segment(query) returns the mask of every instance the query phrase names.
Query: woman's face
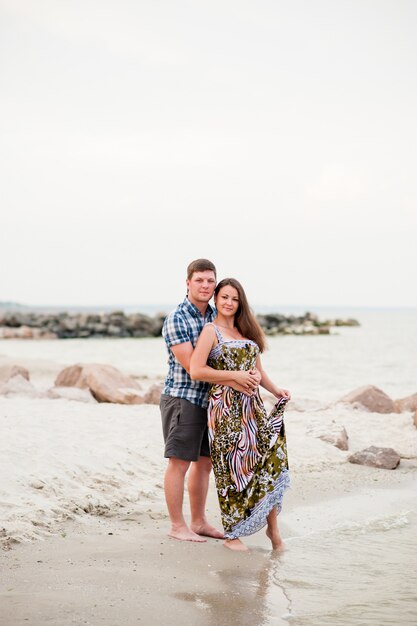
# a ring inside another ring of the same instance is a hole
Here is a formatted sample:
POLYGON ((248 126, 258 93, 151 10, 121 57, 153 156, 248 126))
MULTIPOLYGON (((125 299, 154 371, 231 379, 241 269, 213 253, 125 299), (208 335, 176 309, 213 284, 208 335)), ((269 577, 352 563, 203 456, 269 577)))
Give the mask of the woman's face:
POLYGON ((239 305, 239 297, 237 289, 229 285, 226 285, 220 289, 215 299, 215 303, 217 310, 221 314, 226 317, 233 317, 236 313, 238 309, 239 305))

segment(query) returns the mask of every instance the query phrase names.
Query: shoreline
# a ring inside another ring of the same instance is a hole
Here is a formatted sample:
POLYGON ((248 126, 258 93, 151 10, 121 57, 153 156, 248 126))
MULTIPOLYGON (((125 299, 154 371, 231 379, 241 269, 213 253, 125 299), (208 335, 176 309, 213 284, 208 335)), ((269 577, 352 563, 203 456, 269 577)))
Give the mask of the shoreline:
MULTIPOLYGON (((163 500, 149 502, 146 510, 142 507, 129 506, 130 513, 120 511, 110 517, 85 515, 82 519, 70 520, 61 523, 58 533, 44 539, 21 544, 6 552, 0 552, 0 619, 9 626, 16 626, 29 622, 33 626, 44 626, 46 622, 67 626, 77 623, 128 626, 133 624, 170 623, 174 626, 198 623, 204 626, 245 623, 249 626, 287 624, 292 610, 285 583, 278 581, 284 559, 291 559, 292 543, 302 535, 314 543, 314 535, 324 531, 323 522, 331 517, 331 524, 343 522, 347 510, 350 523, 354 525, 365 519, 387 513, 387 502, 391 511, 398 509, 410 493, 417 469, 411 462, 387 485, 383 482, 375 488, 373 479, 378 470, 365 468, 361 489, 352 496, 352 479, 357 484, 358 467, 345 482, 335 484, 330 471, 321 479, 330 489, 318 495, 315 488, 319 476, 299 474, 287 496, 280 519, 280 525, 287 548, 284 553, 270 551, 264 531, 244 539, 251 551, 245 554, 233 553, 224 549, 221 540, 210 539, 204 544, 177 541, 167 536, 169 522, 163 500)), ((211 522, 219 525, 216 494, 211 481, 208 502, 208 513, 211 522)))

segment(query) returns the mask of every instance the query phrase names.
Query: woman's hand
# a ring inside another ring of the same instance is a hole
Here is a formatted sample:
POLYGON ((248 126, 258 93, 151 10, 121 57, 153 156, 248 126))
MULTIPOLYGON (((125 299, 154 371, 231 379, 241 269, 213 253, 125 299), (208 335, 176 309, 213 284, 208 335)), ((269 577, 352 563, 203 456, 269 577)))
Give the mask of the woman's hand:
POLYGON ((282 396, 283 397, 289 400, 291 399, 291 395, 289 391, 285 389, 277 389, 275 394, 274 394, 279 400, 282 396))
POLYGON ((247 396, 251 397, 256 394, 255 393, 255 389, 249 389, 246 385, 245 387, 239 384, 234 381, 229 381, 231 382, 227 385, 229 386, 233 389, 247 396))
POLYGON ((254 376, 257 381, 257 385, 259 386, 261 384, 262 376, 261 372, 256 368, 249 370, 249 372, 254 376))
POLYGON ((259 375, 252 370, 249 371, 239 370, 233 372, 233 378, 238 385, 242 387, 245 391, 252 392, 257 389, 259 382, 259 375))

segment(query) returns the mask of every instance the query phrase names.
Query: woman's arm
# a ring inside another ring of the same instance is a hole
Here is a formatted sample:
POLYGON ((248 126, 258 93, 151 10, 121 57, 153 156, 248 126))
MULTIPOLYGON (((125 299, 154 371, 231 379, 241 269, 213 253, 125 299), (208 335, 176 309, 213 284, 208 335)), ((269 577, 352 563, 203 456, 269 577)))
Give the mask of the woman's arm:
POLYGON ((232 370, 217 370, 207 365, 207 361, 211 350, 215 345, 216 337, 215 328, 211 325, 206 325, 203 329, 200 335, 195 348, 192 354, 190 364, 190 375, 193 380, 200 380, 206 382, 234 386, 233 383, 239 386, 241 391, 247 392, 252 390, 258 386, 260 377, 250 371, 232 370))
POLYGON ((260 357, 258 357, 256 366, 257 370, 261 373, 261 378, 260 385, 268 391, 278 398, 284 397, 290 399, 291 395, 288 390, 279 388, 275 386, 266 373, 262 366, 260 357))

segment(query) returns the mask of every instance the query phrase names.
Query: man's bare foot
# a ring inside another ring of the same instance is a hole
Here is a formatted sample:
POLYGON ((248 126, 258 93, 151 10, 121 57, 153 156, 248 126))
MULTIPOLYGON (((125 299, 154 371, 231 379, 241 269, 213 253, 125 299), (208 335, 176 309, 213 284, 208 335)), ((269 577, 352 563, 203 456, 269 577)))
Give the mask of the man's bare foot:
POLYGON ((249 548, 238 539, 233 539, 231 540, 225 540, 224 544, 223 545, 227 548, 233 551, 245 551, 245 552, 249 551, 249 548))
POLYGON ((200 536, 204 536, 217 539, 224 539, 224 534, 220 531, 206 522, 199 525, 197 524, 191 524, 191 530, 195 533, 200 536))
POLYGON ((271 540, 272 548, 275 550, 283 550, 285 549, 285 545, 279 533, 280 532, 273 533, 268 529, 267 528, 266 533, 267 537, 271 540))
POLYGON ((170 537, 181 541, 201 542, 206 542, 206 539, 202 538, 202 537, 191 530, 186 526, 174 529, 176 528, 171 528, 171 530, 168 534, 170 537))

